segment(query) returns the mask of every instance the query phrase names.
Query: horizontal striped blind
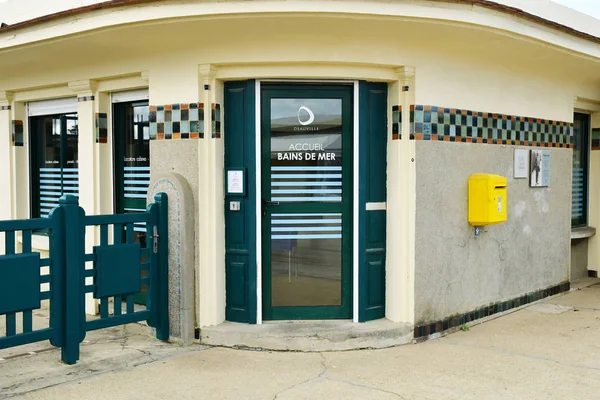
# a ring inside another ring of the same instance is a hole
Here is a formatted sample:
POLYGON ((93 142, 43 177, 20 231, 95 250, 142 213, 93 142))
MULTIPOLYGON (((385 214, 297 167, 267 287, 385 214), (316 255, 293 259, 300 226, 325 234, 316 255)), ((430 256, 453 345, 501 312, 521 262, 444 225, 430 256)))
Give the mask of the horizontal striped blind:
MULTIPOLYGON (((272 214, 271 229, 271 239, 275 241, 278 240, 301 239, 342 239, 342 213, 278 213, 272 214)), ((273 243, 272 247, 276 248, 285 245, 282 243, 273 243)))
MULTIPOLYGON (((150 182, 150 166, 142 166, 140 167, 124 167, 124 196, 126 199, 139 200, 146 200, 148 189, 150 182)), ((146 232, 146 225, 143 221, 139 223, 135 223, 134 231, 139 232, 146 232)), ((125 208, 125 213, 134 213, 145 212, 145 208, 125 208)))
POLYGON ((584 191, 584 168, 577 168, 573 167, 572 184, 572 218, 578 218, 583 217, 584 191))
POLYGON ((342 166, 271 166, 271 197, 272 201, 288 202, 340 202, 342 199, 342 166))
POLYGON ((60 197, 64 194, 69 194, 79 196, 79 189, 78 168, 40 168, 40 217, 47 217, 52 209, 58 206, 60 197))

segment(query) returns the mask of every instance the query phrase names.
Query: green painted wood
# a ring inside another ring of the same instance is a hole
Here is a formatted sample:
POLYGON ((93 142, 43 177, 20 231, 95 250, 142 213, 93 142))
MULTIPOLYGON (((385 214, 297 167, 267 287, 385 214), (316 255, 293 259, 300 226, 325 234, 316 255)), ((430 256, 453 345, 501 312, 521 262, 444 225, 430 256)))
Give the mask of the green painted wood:
POLYGON ((100 298, 100 303, 99 307, 100 313, 100 318, 105 319, 109 317, 109 299, 107 298, 100 298))
POLYGON ((158 322, 156 329, 156 338, 163 341, 169 341, 169 308, 168 299, 169 295, 168 272, 168 258, 169 254, 168 239, 168 198, 166 193, 159 193, 154 198, 156 207, 148 206, 151 213, 152 220, 158 227, 158 253, 151 252, 156 256, 154 272, 156 271, 158 285, 153 288, 153 292, 157 293, 156 298, 157 301, 151 306, 157 310, 158 322))
POLYGON ((22 233, 22 252, 24 253, 28 253, 32 252, 32 231, 30 230, 23 230, 22 233))
POLYGON ((8 255, 14 255, 15 253, 15 233, 14 229, 9 231, 5 231, 5 254, 8 255))
POLYGON ((64 341, 61 351, 61 358, 64 363, 73 364, 79 359, 80 353, 79 344, 85 337, 85 297, 83 291, 85 285, 84 276, 82 272, 85 268, 85 263, 83 257, 85 253, 85 229, 84 218, 85 214, 82 208, 78 206, 77 196, 65 195, 59 201, 60 207, 64 209, 65 230, 64 234, 65 244, 68 244, 68 249, 65 253, 65 271, 66 283, 64 287, 64 341))
POLYGON ((114 223, 113 228, 113 240, 114 244, 122 244, 123 242, 123 225, 120 223, 114 223))
POLYGON ((132 295, 128 295, 126 298, 126 312, 127 314, 131 314, 134 313, 134 296, 132 295))
POLYGON ((100 227, 100 245, 101 247, 108 246, 108 225, 106 224, 102 224, 100 227))
POLYGON ((51 290, 50 307, 50 327, 53 333, 50 339, 50 343, 56 347, 62 347, 64 343, 65 310, 65 301, 64 290, 66 282, 65 257, 65 252, 67 247, 65 241, 65 218, 64 207, 59 206, 50 212, 48 220, 53 223, 53 227, 50 231, 50 245, 49 254, 51 262, 50 269, 50 286, 51 290))
POLYGON ((85 216, 84 222, 86 226, 109 224, 131 224, 137 222, 148 222, 148 215, 145 213, 137 213, 135 214, 119 214, 97 215, 93 215, 85 216))
POLYGON ((6 336, 8 337, 17 335, 16 334, 16 315, 13 311, 9 313, 5 313, 6 323, 5 321, 6 331, 6 336))
POLYGON ((10 220, 0 221, 0 231, 32 230, 38 230, 49 229, 53 227, 53 222, 47 218, 35 218, 37 219, 15 220, 10 220))
POLYGON ((116 316, 120 316, 122 313, 122 296, 115 296, 113 301, 114 311, 114 315, 116 316))
POLYGON ((0 314, 6 314, 6 335, 0 338, 0 349, 48 339, 53 345, 61 348, 61 359, 68 364, 74 364, 79 358, 79 347, 89 329, 97 329, 150 319, 155 313, 158 340, 168 340, 168 231, 167 226, 168 206, 166 193, 155 196, 156 204, 151 204, 144 213, 138 214, 135 221, 114 223, 112 216, 91 219, 87 219, 75 196, 63 196, 60 200, 60 205, 52 211, 47 219, 15 221, 0 221, 0 232, 8 232, 5 239, 8 255, 0 255, 0 314), (113 225, 118 237, 124 233, 123 224, 127 225, 133 233, 133 223, 140 220, 148 221, 148 229, 152 233, 155 225, 158 229, 159 246, 156 252, 149 249, 141 250, 131 233, 127 234, 128 244, 108 245, 108 225, 113 225), (148 284, 152 276, 155 280, 153 290, 156 301, 146 311, 134 312, 133 295, 126 295, 127 314, 123 315, 119 306, 123 298, 121 294, 135 289, 123 288, 123 281, 129 281, 125 286, 130 287, 132 279, 148 284), (85 315, 85 293, 101 288, 103 281, 109 281, 112 286, 104 287, 109 292, 101 293, 100 310, 101 318, 88 324, 85 315), (31 252, 32 232, 41 226, 47 226, 50 242, 50 258, 40 260, 40 254, 31 252), (39 308, 40 300, 50 300, 50 328, 33 332, 32 309, 39 308), (85 254, 85 226, 94 226, 96 222, 100 224, 100 243, 93 254, 85 254), (151 277, 142 279, 139 273, 124 278, 123 271, 133 267, 141 270, 141 252, 148 259, 142 264, 150 273, 151 277), (23 254, 15 254, 15 231, 23 231, 23 254), (108 275, 103 278, 94 280, 101 285, 85 285, 85 279, 98 271, 103 271, 108 275), (16 312, 23 312, 23 333, 17 333, 16 312), (113 295, 115 303, 115 316, 108 316, 108 298, 113 295), (43 264, 50 267, 50 274, 40 276, 40 268, 43 264), (40 283, 50 283, 51 291, 40 292, 40 283), (95 261, 95 269, 85 270, 85 261, 95 261), (19 290, 16 294, 1 285, 9 285, 19 290), (8 301, 1 296, 11 296, 14 300, 8 301))
POLYGON ((47 329, 38 330, 33 332, 20 334, 15 336, 5 337, 0 339, 0 349, 8 348, 36 342, 46 340, 52 340, 55 330, 51 328, 45 328, 47 329))
POLYGON ((108 318, 108 298, 105 297, 100 299, 100 317, 101 319, 105 319, 108 318))
POLYGON ((23 322, 23 333, 27 333, 32 332, 32 310, 26 310, 22 312, 23 322))
POLYGON ((137 293, 141 291, 141 268, 140 247, 139 243, 131 243, 108 246, 94 246, 95 259, 94 266, 95 273, 94 278, 95 287, 94 298, 104 298, 137 293))
POLYGON ((115 316, 110 318, 102 319, 91 320, 86 323, 86 330, 89 331, 101 329, 145 320, 150 317, 151 311, 147 310, 143 311, 140 311, 119 316, 115 316))
MULTIPOLYGON (((32 230, 23 230, 22 233, 22 253, 28 253, 32 252, 32 230)), ((23 324, 23 333, 28 333, 32 332, 33 328, 32 317, 32 310, 26 310, 22 312, 23 324)), ((39 276, 39 283, 45 283, 49 282, 50 275, 44 276, 39 276)), ((37 263, 39 269, 39 258, 37 263)))
POLYGON ((224 109, 228 111, 224 115, 224 125, 225 169, 238 168, 245 169, 247 188, 245 196, 225 196, 226 274, 226 319, 230 321, 250 323, 256 323, 257 306, 256 301, 256 274, 256 189, 254 184, 256 180, 255 153, 255 80, 236 82, 225 82, 224 109), (229 211, 229 201, 240 201, 240 211, 229 211))
POLYGON ((26 253, 22 254, 11 254, 0 256, 0 314, 7 314, 7 332, 12 332, 11 327, 13 326, 14 314, 25 310, 39 309, 41 305, 39 293, 40 293, 40 280, 39 253, 26 253))
POLYGON ((385 317, 385 264, 386 242, 386 210, 376 210, 366 211, 366 202, 386 202, 387 119, 387 83, 373 83, 361 81, 359 85, 359 230, 359 289, 359 321, 362 322, 385 317))
POLYGON ((262 174, 261 179, 262 199, 267 200, 271 198, 271 170, 270 166, 271 148, 271 133, 270 106, 272 98, 296 98, 329 99, 333 98, 342 100, 342 166, 343 170, 342 181, 342 201, 338 203, 282 203, 278 205, 264 205, 262 209, 262 301, 263 320, 300 319, 347 319, 352 317, 352 241, 353 157, 353 87, 349 85, 328 85, 264 84, 261 90, 261 156, 262 174), (271 280, 271 213, 342 213, 342 297, 341 306, 272 307, 271 280))

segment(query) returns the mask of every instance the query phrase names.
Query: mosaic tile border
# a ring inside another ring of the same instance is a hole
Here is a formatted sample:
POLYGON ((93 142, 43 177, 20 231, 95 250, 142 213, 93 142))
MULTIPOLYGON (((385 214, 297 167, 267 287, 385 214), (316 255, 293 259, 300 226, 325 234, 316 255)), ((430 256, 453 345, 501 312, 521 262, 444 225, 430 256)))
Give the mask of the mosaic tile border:
POLYGON ((573 124, 567 122, 547 120, 538 118, 524 117, 493 113, 425 105, 410 105, 410 140, 433 140, 468 143, 502 144, 547 147, 572 148, 571 138, 573 134, 573 124))
POLYGON ((13 146, 22 147, 24 144, 23 125, 23 121, 21 120, 12 120, 12 144, 13 146))
POLYGON ((106 113, 95 113, 95 131, 96 143, 100 143, 105 144, 108 142, 107 137, 107 129, 108 121, 106 113))
POLYGON ((83 102, 96 100, 95 99, 94 95, 93 95, 90 96, 86 96, 78 97, 78 102, 83 102))
POLYGON ((180 104, 149 106, 150 140, 200 139, 204 138, 204 103, 184 103, 180 104))
POLYGON ((600 150, 600 128, 593 128, 592 131, 591 150, 600 150))
POLYGON ((211 104, 212 130, 212 137, 213 139, 217 139, 221 138, 221 117, 220 104, 214 103, 211 104))
POLYGON ((515 308, 555 295, 565 292, 570 291, 570 282, 565 282, 560 284, 544 289, 529 293, 506 301, 500 302, 465 313, 449 317, 441 321, 419 325, 414 328, 414 339, 424 338, 435 333, 438 333, 462 326, 467 323, 515 308))
POLYGON ((11 105, 4 105, 0 106, 0 111, 10 111, 11 109, 11 105))
POLYGON ((396 105, 392 107, 392 118, 393 122, 392 127, 392 140, 396 140, 401 139, 402 135, 402 106, 396 105))

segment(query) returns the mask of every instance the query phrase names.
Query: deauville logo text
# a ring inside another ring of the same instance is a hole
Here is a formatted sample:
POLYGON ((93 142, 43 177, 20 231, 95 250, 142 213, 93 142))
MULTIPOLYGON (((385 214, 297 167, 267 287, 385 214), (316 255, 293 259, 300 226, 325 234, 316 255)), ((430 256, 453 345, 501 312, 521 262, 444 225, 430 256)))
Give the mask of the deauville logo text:
POLYGON ((314 127, 308 126, 314 122, 315 118, 313 111, 309 108, 305 106, 301 106, 298 110, 297 117, 299 122, 301 126, 294 127, 294 131, 318 131, 320 127, 314 127), (305 115, 301 115, 302 112, 308 114, 308 119, 305 118, 305 115))

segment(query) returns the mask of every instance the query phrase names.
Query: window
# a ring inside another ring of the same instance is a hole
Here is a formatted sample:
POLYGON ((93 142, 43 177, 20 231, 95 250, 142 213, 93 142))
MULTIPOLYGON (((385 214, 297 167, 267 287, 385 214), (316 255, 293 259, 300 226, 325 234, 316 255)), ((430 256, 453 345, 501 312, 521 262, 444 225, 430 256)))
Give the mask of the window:
MULTIPOLYGON (((146 211, 146 198, 150 181, 150 147, 149 124, 149 108, 148 101, 139 101, 114 104, 113 109, 114 122, 115 168, 115 204, 117 213, 137 213, 146 211)), ((137 237, 143 244, 145 239, 145 223, 138 223, 134 228, 137 237)))
POLYGON ((574 118, 573 150, 572 187, 572 216, 571 223, 572 227, 587 226, 587 214, 588 174, 589 142, 590 115, 579 113, 575 113, 574 118))
POLYGON ((64 194, 78 195, 79 191, 78 168, 78 119, 76 113, 30 117, 31 169, 31 214, 32 218, 47 217, 51 210, 58 205, 59 198, 64 194))

